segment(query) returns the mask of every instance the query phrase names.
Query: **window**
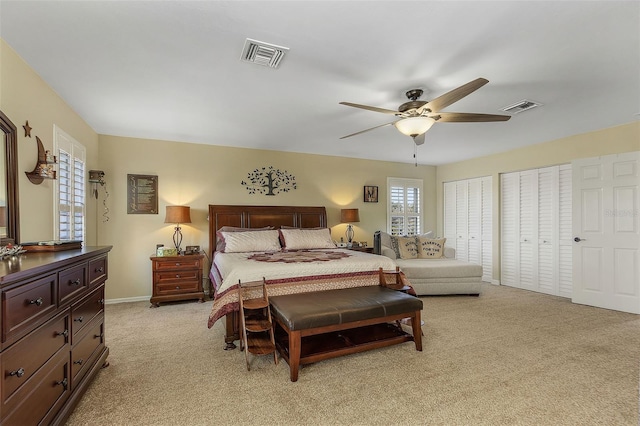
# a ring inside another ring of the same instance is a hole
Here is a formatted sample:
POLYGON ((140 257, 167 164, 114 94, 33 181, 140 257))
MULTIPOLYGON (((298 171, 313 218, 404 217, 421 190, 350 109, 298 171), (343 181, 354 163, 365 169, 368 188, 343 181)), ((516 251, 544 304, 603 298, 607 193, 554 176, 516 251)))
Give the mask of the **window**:
POLYGON ((423 183, 422 179, 387 178, 388 196, 387 232, 392 235, 415 235, 421 233, 423 220, 422 215, 421 199, 422 193, 423 183))
POLYGON ((85 147, 56 126, 54 132, 54 146, 58 156, 59 170, 55 186, 54 211, 55 218, 54 223, 54 239, 65 240, 84 240, 85 234, 85 147))

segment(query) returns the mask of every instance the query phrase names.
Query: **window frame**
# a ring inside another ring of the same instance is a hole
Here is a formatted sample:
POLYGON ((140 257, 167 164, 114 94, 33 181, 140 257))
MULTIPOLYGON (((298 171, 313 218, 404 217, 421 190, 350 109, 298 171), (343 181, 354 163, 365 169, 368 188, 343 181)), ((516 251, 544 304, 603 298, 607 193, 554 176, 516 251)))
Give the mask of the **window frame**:
POLYGON ((423 206, 424 192, 424 184, 423 179, 408 178, 388 177, 387 182, 387 233, 394 235, 416 235, 421 233, 424 225, 424 210, 423 206), (401 215, 392 212, 392 207, 393 187, 402 187, 404 194, 404 203, 402 216, 403 218, 402 232, 400 234, 393 232, 393 217, 397 217, 401 215), (407 207, 407 192, 408 188, 415 188, 418 192, 418 201, 416 204, 418 208, 418 213, 409 213, 407 207), (415 233, 409 233, 409 218, 417 218, 417 228, 415 233))
POLYGON ((58 169, 57 178, 54 182, 53 209, 54 221, 54 239, 66 241, 71 240, 85 240, 87 231, 86 222, 87 179, 86 176, 87 169, 86 158, 86 147, 54 124, 54 151, 58 158, 58 169), (61 150, 69 154, 70 160, 70 174, 69 179, 70 193, 72 198, 70 205, 70 221, 69 226, 70 238, 66 239, 61 238, 61 225, 60 217, 61 211, 61 198, 60 189, 62 176, 61 163, 62 157, 60 153, 61 150), (78 196, 74 195, 76 192, 75 165, 76 160, 82 162, 82 174, 81 178, 82 186, 81 201, 80 205, 76 204, 78 196), (82 220, 81 229, 82 235, 76 235, 77 224, 76 215, 80 211, 82 220))

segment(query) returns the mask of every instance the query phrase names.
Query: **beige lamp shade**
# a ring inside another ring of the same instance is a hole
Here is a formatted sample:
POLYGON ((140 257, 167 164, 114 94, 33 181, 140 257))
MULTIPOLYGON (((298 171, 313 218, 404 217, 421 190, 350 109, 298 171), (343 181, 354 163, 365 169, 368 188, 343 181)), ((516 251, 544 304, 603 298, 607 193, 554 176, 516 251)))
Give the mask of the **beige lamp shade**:
POLYGON ((165 223, 177 223, 175 224, 184 223, 191 223, 190 212, 190 206, 166 206, 166 212, 165 223))
POLYGON ((344 223, 348 223, 359 222, 359 210, 357 209, 341 209, 341 222, 344 223))

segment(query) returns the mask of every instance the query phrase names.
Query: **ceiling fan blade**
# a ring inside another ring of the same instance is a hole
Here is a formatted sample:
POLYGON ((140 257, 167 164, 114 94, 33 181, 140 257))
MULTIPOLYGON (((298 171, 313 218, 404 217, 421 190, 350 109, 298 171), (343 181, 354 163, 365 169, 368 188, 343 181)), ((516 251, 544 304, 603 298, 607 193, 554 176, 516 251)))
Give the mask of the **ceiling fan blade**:
POLYGON ((430 101, 417 110, 420 114, 423 110, 428 109, 433 112, 437 112, 470 94, 481 87, 488 83, 488 80, 483 78, 479 78, 448 92, 430 101))
POLYGON ((395 121, 393 122, 380 125, 364 130, 354 133, 342 137, 339 139, 343 139, 357 135, 376 129, 382 127, 395 124, 395 121))
POLYGON ((425 134, 427 133, 423 133, 412 138, 417 146, 424 144, 425 140, 425 134))
POLYGON ((381 108, 364 105, 346 102, 339 102, 339 104, 340 104, 352 107, 359 108, 376 112, 395 115, 400 113, 398 111, 381 108))
POLYGON ((436 113, 431 113, 427 115, 436 120, 436 123, 443 122, 484 122, 507 121, 512 117, 508 115, 487 114, 477 113, 440 112, 436 113))

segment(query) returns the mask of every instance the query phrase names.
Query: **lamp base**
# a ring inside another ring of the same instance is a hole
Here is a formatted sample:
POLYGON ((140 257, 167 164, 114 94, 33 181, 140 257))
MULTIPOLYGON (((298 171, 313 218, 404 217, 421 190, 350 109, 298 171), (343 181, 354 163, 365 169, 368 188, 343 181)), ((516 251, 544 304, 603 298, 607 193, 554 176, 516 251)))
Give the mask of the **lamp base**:
POLYGON ((352 242, 354 237, 354 232, 353 227, 351 224, 347 224, 347 228, 345 233, 346 239, 347 237, 348 246, 351 245, 352 242))
POLYGON ((173 235, 173 242, 178 254, 181 254, 181 250, 180 247, 182 240, 183 237, 181 231, 181 227, 176 225, 175 230, 175 231, 173 235))

